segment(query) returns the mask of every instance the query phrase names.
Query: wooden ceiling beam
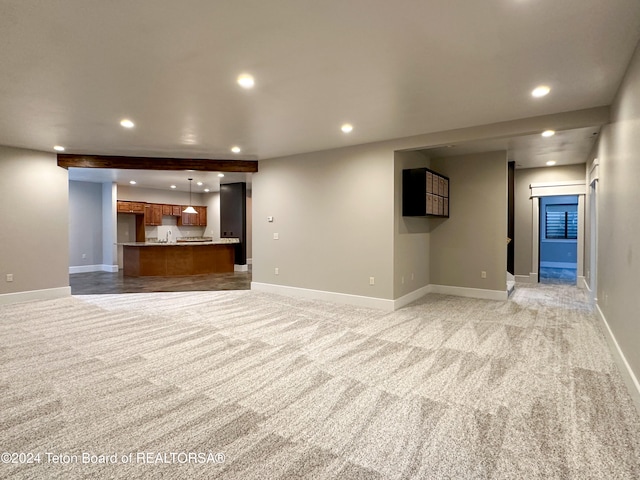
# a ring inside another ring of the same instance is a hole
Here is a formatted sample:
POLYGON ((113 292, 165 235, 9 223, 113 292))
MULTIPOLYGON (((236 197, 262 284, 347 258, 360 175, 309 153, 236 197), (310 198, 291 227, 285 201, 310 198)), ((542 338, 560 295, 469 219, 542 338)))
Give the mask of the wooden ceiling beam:
POLYGON ((182 170, 226 172, 254 173, 258 171, 258 160, 231 160, 197 159, 150 157, 110 156, 98 155, 57 154, 57 165, 66 169, 70 167, 79 168, 99 168, 122 169, 153 170, 169 170, 173 171, 182 170))

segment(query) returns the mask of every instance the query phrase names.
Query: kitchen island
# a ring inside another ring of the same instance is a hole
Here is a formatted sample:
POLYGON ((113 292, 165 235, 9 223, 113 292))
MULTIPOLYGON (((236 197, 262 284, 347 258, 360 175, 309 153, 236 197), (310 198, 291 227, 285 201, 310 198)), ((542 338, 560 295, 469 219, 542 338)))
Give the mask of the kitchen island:
POLYGON ((128 276, 138 277, 143 276, 184 276, 217 273, 226 273, 234 271, 234 260, 235 242, 222 241, 185 242, 171 243, 143 242, 123 243, 123 275, 128 276))

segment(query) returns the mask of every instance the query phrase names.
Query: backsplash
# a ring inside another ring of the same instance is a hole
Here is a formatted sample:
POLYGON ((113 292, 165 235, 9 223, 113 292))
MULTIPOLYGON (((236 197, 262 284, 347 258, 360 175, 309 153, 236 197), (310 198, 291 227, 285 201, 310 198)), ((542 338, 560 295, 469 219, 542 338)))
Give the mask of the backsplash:
POLYGON ((201 226, 188 226, 166 225, 159 226, 145 226, 145 239, 173 240, 174 242, 178 239, 188 237, 212 237, 211 228, 207 233, 207 227, 201 226))

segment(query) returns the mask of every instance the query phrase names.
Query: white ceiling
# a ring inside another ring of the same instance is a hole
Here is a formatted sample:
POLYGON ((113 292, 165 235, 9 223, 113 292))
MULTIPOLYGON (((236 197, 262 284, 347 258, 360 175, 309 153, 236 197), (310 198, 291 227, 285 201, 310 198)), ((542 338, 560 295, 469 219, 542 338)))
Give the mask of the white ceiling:
POLYGON ((640 33, 640 0, 321 0, 243 0, 228 2, 205 0, 57 0, 1 0, 0 11, 0 144, 49 151, 56 144, 64 145, 69 153, 159 156, 260 159, 611 104, 640 33), (245 71, 255 76, 256 88, 244 91, 236 83, 236 77, 245 71), (528 93, 541 82, 552 86, 551 95, 535 100, 528 93), (118 124, 126 116, 137 125, 128 131, 118 124), (349 136, 339 130, 344 121, 355 125, 349 136), (228 151, 233 144, 243 148, 237 157, 228 151))
POLYGON ((547 161, 554 161, 556 166, 585 163, 600 131, 600 127, 585 127, 556 132, 552 137, 542 138, 540 134, 469 142, 453 145, 441 146, 422 150, 431 158, 439 158, 483 152, 506 150, 510 161, 516 162, 516 168, 530 168, 545 167, 547 161))

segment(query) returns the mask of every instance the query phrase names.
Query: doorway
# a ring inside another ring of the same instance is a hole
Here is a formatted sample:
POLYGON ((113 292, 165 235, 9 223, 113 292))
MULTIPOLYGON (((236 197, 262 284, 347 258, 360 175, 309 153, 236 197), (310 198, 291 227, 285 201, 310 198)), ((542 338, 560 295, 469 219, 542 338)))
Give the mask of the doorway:
POLYGON ((539 243, 539 282, 547 284, 568 284, 575 285, 577 281, 578 227, 578 195, 563 195, 561 196, 546 196, 540 198, 539 243))

